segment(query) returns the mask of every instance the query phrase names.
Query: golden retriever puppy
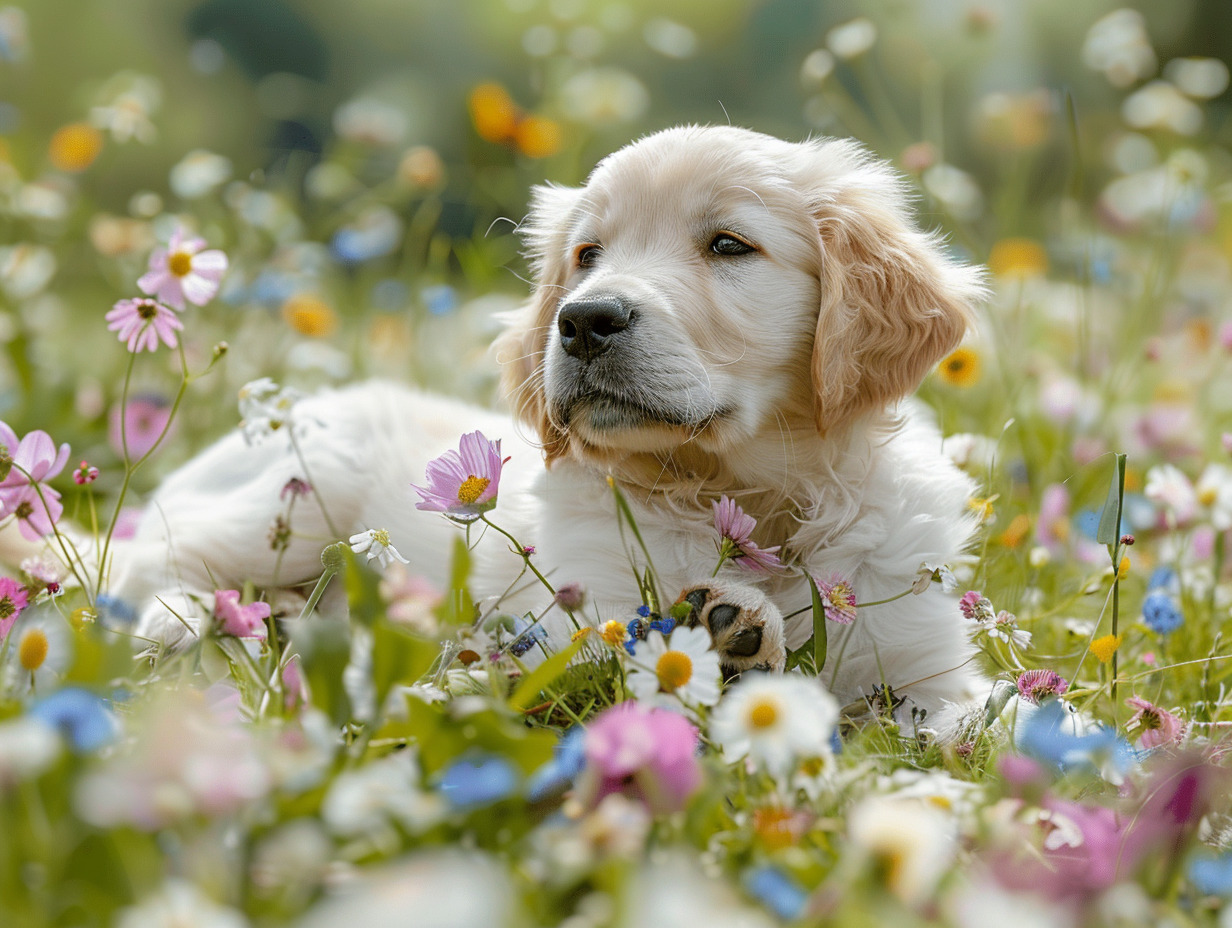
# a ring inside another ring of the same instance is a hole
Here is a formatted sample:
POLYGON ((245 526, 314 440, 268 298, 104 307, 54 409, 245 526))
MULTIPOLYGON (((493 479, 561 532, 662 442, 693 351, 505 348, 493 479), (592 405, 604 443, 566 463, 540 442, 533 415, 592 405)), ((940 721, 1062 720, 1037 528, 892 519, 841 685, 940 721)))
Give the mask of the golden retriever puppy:
MULTIPOLYGON (((971 483, 941 455, 939 434, 922 408, 905 400, 938 360, 956 347, 983 292, 980 273, 949 258, 936 236, 919 231, 909 214, 909 191, 891 169, 848 140, 818 139, 796 144, 731 127, 679 127, 651 135, 603 159, 581 188, 538 187, 522 231, 537 276, 534 293, 494 347, 515 419, 387 383, 369 383, 307 397, 296 408, 303 462, 281 435, 250 445, 236 432, 165 480, 134 540, 122 548, 114 593, 142 603, 141 633, 171 640, 187 631, 167 606, 193 623, 214 586, 291 584, 314 576, 332 524, 339 535, 382 528, 415 571, 442 583, 456 525, 415 507, 426 464, 474 428, 502 441, 506 465, 493 520, 536 549, 535 563, 557 583, 578 582, 587 592, 587 620, 629 619, 641 601, 633 573, 645 570, 645 554, 621 533, 609 477, 629 501, 664 594, 692 604, 691 618, 709 628, 726 671, 782 668, 786 648, 802 645, 811 629, 809 577, 847 579, 862 602, 886 599, 911 587, 922 563, 941 564, 963 552, 976 523, 967 508, 971 483), (753 573, 730 563, 711 579, 717 559, 713 504, 725 495, 758 520, 754 540, 763 547, 779 546, 786 570, 753 573), (320 505, 300 504, 290 546, 279 560, 266 535, 283 507, 278 495, 292 477, 310 480, 320 505)), ((981 689, 957 602, 935 588, 861 611, 851 625, 831 626, 829 661, 822 678, 842 701, 853 701, 888 683, 897 697, 932 711, 981 689)), ((477 542, 476 596, 499 596, 521 566, 491 530, 477 542)), ((533 587, 517 593, 507 609, 543 611, 547 593, 533 587)), ((568 640, 559 609, 544 618, 550 635, 568 640)))

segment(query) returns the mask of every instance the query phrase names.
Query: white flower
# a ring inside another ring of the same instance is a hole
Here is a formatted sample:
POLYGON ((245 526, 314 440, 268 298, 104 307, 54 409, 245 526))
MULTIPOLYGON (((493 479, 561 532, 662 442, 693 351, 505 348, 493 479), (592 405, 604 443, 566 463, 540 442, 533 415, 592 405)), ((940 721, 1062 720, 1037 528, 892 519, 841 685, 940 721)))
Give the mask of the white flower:
POLYGON ((91 109, 90 122, 97 127, 109 131, 114 141, 124 143, 133 138, 147 145, 155 140, 157 132, 149 117, 158 108, 162 98, 161 86, 155 78, 131 72, 121 72, 105 85, 101 98, 104 102, 91 109))
POLYGON ((365 531, 351 536, 349 540, 352 551, 356 554, 367 554, 367 561, 377 560, 380 567, 385 568, 396 560, 404 564, 410 563, 397 550, 390 541, 389 533, 383 529, 365 531))
POLYGON ((1123 8, 1107 14, 1092 25, 1084 41, 1082 52, 1083 63, 1090 69, 1102 72, 1112 85, 1119 87, 1127 87, 1139 80, 1155 73, 1158 61, 1149 40, 1143 15, 1135 10, 1123 8))
POLYGON ((345 837, 371 836, 390 830, 391 821, 415 834, 433 826, 445 816, 446 808, 441 796, 419 789, 419 770, 412 750, 404 750, 340 775, 334 780, 322 804, 321 816, 327 827, 336 834, 345 837))
POLYGON ((826 45, 837 58, 851 60, 871 49, 877 39, 876 26, 866 17, 859 17, 848 22, 835 27, 826 35, 826 45))
POLYGON ((181 879, 169 879, 159 894, 147 898, 137 905, 121 911, 116 923, 118 928, 245 928, 249 923, 242 913, 232 908, 219 905, 193 884, 181 879))
POLYGON ((1162 80, 1155 80, 1145 85, 1126 98, 1122 104, 1122 115, 1128 125, 1137 129, 1157 128, 1170 130, 1182 135, 1194 135, 1201 129, 1203 122, 1202 109, 1186 97, 1174 85, 1162 80))
POLYGON ((1220 95, 1229 85, 1229 69, 1223 61, 1213 58, 1190 57, 1174 59, 1165 66, 1165 76, 1185 94, 1196 99, 1210 99, 1220 95))
POLYGON ((286 428, 290 434, 302 426, 293 419, 294 408, 301 397, 300 392, 292 388, 280 388, 270 377, 263 377, 245 384, 238 393, 241 432, 248 444, 257 443, 281 429, 286 428))
POLYGON ((63 742, 57 731, 40 720, 30 717, 20 717, 0 725, 0 794, 8 787, 39 774, 51 766, 59 756, 63 742))
POLYGON ((934 581, 940 582, 942 593, 950 593, 957 589, 958 582, 951 568, 943 563, 923 562, 919 569, 912 587, 912 592, 917 595, 924 593, 934 581))
POLYGON ((891 892, 910 905, 922 904, 931 898, 938 881, 953 861, 957 845, 955 827, 951 818, 933 806, 916 800, 873 796, 863 800, 852 809, 848 821, 848 834, 851 845, 878 862, 891 892))
POLYGON ((839 715, 838 702, 814 679, 795 674, 774 675, 746 672, 713 712, 711 723, 711 738, 722 747, 726 759, 734 761, 747 756, 777 776, 786 776, 800 760, 828 756, 831 752, 831 740, 839 715))
POLYGON ((636 76, 620 68, 594 68, 582 71, 567 79, 561 89, 562 104, 568 114, 574 119, 592 126, 603 126, 630 122, 640 117, 649 106, 650 96, 645 86, 636 76))
POLYGON ((1222 532, 1232 528, 1232 468, 1218 463, 1210 463, 1205 469, 1199 478, 1195 487, 1195 491, 1198 503, 1209 510, 1211 524, 1216 530, 1222 532))
POLYGON ((637 646, 632 668, 628 676, 628 685, 639 701, 678 707, 681 702, 687 705, 714 705, 719 699, 719 656, 711 647, 711 636, 705 629, 677 627, 671 636, 670 643, 657 631, 650 632, 645 641, 637 646))
POLYGON ((211 193, 232 176, 232 162, 224 156, 202 149, 198 149, 187 153, 171 170, 169 180, 172 190, 179 196, 185 199, 195 199, 211 193))
POLYGON ((1165 510, 1172 525, 1181 525, 1187 523, 1197 514, 1198 497, 1188 477, 1172 464, 1163 464, 1151 468, 1147 473, 1144 495, 1151 501, 1165 510))
POLYGON ((978 218, 982 212, 984 205, 982 191, 972 175, 948 163, 938 163, 927 169, 922 176, 924 187, 947 210, 957 219, 966 220, 978 218))

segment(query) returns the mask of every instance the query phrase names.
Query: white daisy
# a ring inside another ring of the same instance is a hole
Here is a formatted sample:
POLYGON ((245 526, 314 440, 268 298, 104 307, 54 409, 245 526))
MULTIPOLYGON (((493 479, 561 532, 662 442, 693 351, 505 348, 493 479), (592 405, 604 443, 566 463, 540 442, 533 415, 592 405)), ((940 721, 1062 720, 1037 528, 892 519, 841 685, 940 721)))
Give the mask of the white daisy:
POLYGON ((650 632, 645 641, 637 647, 628 678, 628 686, 639 701, 677 706, 681 703, 688 705, 713 705, 718 701, 720 672, 718 654, 711 649, 711 637, 704 628, 675 628, 669 643, 659 631, 650 632))
POLYGON ((852 809, 848 819, 848 836, 852 847, 877 862, 891 892, 909 905, 921 905, 931 898, 938 882, 953 860, 957 850, 957 835, 954 820, 934 805, 916 800, 870 795, 852 809))
POLYGON ((1198 503, 1209 511, 1209 515, 1212 526, 1218 531, 1226 531, 1232 527, 1232 468, 1218 463, 1210 463, 1203 471, 1195 487, 1198 503))
POLYGON ((773 675, 756 673, 745 673, 712 714, 710 734, 715 743, 720 745, 726 758, 731 762, 747 756, 776 776, 785 776, 803 759, 829 756, 832 750, 831 741, 839 715, 839 704, 815 679, 796 674, 773 675))
POLYGON ((404 564, 410 563, 397 550, 391 542, 388 531, 381 529, 364 531, 351 536, 349 540, 352 551, 356 554, 367 554, 367 561, 377 560, 379 566, 383 568, 388 566, 396 560, 404 564))

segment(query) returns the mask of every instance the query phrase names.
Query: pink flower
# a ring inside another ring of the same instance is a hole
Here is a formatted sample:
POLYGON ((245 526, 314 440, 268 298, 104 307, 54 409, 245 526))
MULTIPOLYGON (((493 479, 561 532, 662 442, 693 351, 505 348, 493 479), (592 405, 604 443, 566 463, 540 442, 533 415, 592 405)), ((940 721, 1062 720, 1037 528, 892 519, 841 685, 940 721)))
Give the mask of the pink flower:
POLYGON ((0 443, 7 451, 12 460, 12 466, 0 484, 0 516, 15 515, 24 538, 35 540, 54 531, 54 525, 62 513, 58 492, 43 483, 57 476, 66 464, 70 450, 67 442, 57 449, 49 435, 41 430, 32 431, 18 441, 15 432, 6 424, 0 421, 0 443))
POLYGON ((1068 682, 1054 671, 1047 669, 1034 669, 1026 671, 1019 676, 1016 683, 1020 698, 1034 704, 1039 704, 1042 699, 1048 696, 1058 696, 1066 692, 1068 688, 1068 682))
POLYGON ((117 331, 120 341, 125 342, 128 350, 134 353, 144 350, 155 351, 160 341, 170 348, 175 348, 178 344, 175 332, 183 329, 183 325, 171 310, 154 300, 147 298, 120 300, 106 316, 109 330, 117 331))
POLYGON ((156 444, 165 430, 171 435, 171 405, 159 395, 142 395, 129 398, 126 406, 117 403, 110 411, 108 438, 109 444, 118 456, 125 457, 125 443, 127 443, 128 457, 138 459, 144 457, 156 444))
POLYGON ((995 621, 992 603, 981 593, 977 591, 969 591, 959 600, 959 608, 965 618, 982 624, 991 621, 995 621))
POLYGON ((725 559, 729 558, 740 567, 753 571, 772 571, 781 569, 783 565, 776 552, 780 551, 780 546, 761 549, 751 538, 757 521, 745 513, 739 505, 725 495, 713 503, 714 525, 721 538, 720 556, 725 559))
POLYGON ((73 472, 73 478, 75 483, 79 485, 83 485, 91 483, 95 481, 99 475, 99 470, 96 466, 89 465, 88 461, 82 460, 77 468, 73 472))
POLYGON ((236 590, 215 590, 215 615, 220 624, 219 628, 223 634, 243 638, 255 638, 264 640, 266 636, 266 628, 264 622, 272 613, 269 603, 256 602, 245 605, 239 603, 240 593, 236 590))
POLYGON ((28 595, 26 589, 14 580, 7 577, 0 577, 0 643, 4 640, 15 622, 28 603, 28 595))
POLYGON ((172 234, 166 249, 155 249, 149 260, 149 271, 138 280, 138 285, 142 291, 179 310, 185 309, 185 300, 199 306, 209 302, 216 294, 228 265, 226 256, 221 250, 204 250, 206 243, 203 239, 186 237, 182 228, 172 234))
POLYGON ((584 745, 586 764, 578 784, 578 795, 584 804, 593 806, 610 793, 620 793, 643 800, 653 811, 664 813, 682 809, 701 784, 701 770, 696 755, 699 731, 682 716, 668 709, 646 709, 631 700, 605 710, 587 728, 584 745))
POLYGON ((500 454, 500 441, 492 442, 485 438, 481 432, 476 431, 461 436, 458 451, 448 451, 428 464, 426 471, 428 488, 412 485, 423 500, 415 505, 417 509, 444 512, 449 518, 462 522, 471 522, 495 507, 502 466, 509 458, 502 460, 500 454))
POLYGON ((816 586, 821 598, 826 618, 839 624, 848 625, 853 623, 857 614, 857 603, 854 591, 849 582, 839 576, 832 576, 828 582, 815 577, 811 578, 816 586))
POLYGON ((1142 747, 1148 749, 1170 744, 1178 744, 1183 739, 1186 729, 1186 723, 1174 714, 1134 695, 1127 700, 1127 704, 1137 711, 1126 723, 1126 732, 1131 735, 1137 731, 1141 732, 1139 739, 1142 747))

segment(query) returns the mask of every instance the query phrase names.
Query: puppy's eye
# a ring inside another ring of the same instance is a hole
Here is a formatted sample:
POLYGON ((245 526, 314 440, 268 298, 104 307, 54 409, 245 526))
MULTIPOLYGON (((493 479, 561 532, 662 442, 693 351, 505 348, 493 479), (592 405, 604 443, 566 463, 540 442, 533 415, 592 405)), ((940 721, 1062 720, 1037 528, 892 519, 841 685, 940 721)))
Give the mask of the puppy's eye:
POLYGON ((586 244, 581 246, 576 250, 575 257, 576 265, 580 268, 589 268, 594 266, 601 252, 601 246, 594 244, 586 244))
POLYGON ((746 255, 756 251, 755 247, 730 233, 720 232, 711 242, 709 248, 712 253, 725 257, 746 255))

